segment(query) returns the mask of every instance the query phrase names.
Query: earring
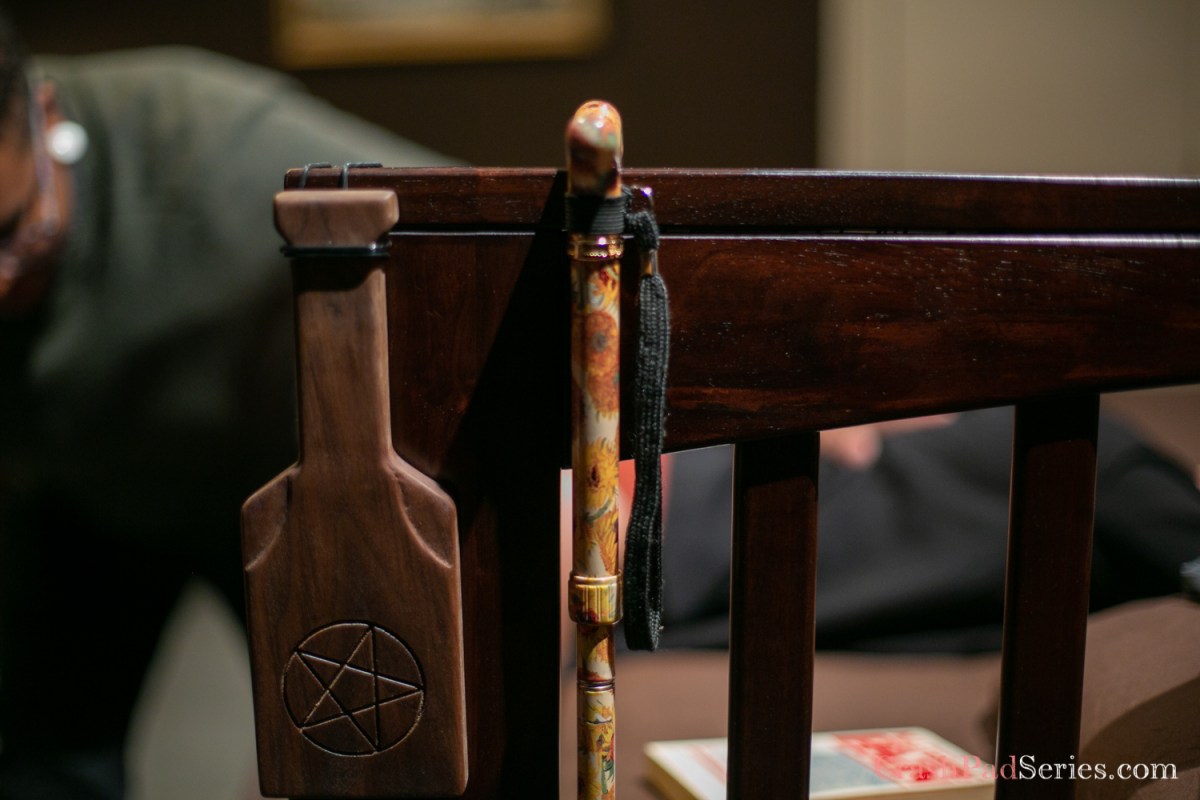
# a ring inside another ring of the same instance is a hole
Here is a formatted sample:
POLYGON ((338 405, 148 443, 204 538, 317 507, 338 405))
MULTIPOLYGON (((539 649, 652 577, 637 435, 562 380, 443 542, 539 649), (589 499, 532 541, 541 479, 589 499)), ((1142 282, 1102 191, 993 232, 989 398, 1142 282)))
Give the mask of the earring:
POLYGON ((88 149, 89 139, 86 130, 78 123, 71 121, 63 121, 55 124, 46 131, 46 141, 47 151, 54 161, 64 165, 72 165, 78 162, 84 155, 88 149))

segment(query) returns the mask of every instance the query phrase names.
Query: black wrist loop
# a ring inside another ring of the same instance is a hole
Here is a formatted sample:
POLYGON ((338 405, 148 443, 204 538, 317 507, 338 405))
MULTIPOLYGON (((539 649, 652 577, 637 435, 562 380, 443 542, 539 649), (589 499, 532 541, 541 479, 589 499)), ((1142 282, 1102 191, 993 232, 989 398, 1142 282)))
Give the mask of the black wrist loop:
MULTIPOLYGON (((624 589, 624 630, 627 645, 634 650, 656 650, 662 628, 662 498, 661 455, 665 431, 666 401, 665 397, 669 343, 669 319, 667 291, 658 270, 643 269, 638 291, 637 355, 634 373, 633 441, 636 475, 630 520, 627 531, 623 573, 624 589)), ((652 209, 627 214, 626 225, 635 238, 644 263, 657 265, 658 228, 652 209)))

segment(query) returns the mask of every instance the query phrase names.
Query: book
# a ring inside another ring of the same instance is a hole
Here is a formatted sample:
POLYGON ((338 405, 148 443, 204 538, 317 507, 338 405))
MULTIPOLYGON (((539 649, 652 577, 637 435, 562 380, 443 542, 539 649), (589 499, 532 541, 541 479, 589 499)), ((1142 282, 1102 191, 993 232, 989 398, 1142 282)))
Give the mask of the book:
MULTIPOLYGON (((908 800, 984 800, 992 797, 995 773, 991 765, 925 729, 914 727, 813 733, 809 796, 814 800, 859 800, 902 797, 908 800)), ((726 793, 727 742, 726 738, 651 742, 644 747, 648 782, 668 800, 724 800, 726 793)))

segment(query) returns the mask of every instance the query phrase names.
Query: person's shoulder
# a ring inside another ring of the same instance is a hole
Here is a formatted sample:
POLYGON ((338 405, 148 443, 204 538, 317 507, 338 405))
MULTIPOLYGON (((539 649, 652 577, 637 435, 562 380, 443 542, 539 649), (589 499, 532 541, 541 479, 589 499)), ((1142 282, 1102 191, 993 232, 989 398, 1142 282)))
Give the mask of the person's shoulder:
POLYGON ((233 148, 255 122, 308 102, 306 89, 287 75, 213 52, 190 47, 156 47, 40 61, 44 75, 56 84, 66 112, 98 136, 105 133, 115 159, 120 157, 118 151, 132 153, 136 159, 157 157, 173 159, 202 158, 211 150, 233 148), (137 150, 151 151, 138 156, 137 150))
POLYGON ((158 90, 165 93, 192 92, 217 92, 233 94, 271 94, 290 87, 299 87, 293 80, 278 72, 211 51, 188 46, 162 46, 65 57, 57 56, 42 56, 37 59, 38 65, 47 76, 59 82, 81 82, 94 88, 117 87, 123 91, 158 90))
POLYGON ((221 54, 188 47, 158 47, 44 61, 44 73, 61 87, 60 97, 69 113, 109 146, 113 163, 171 165, 165 180, 180 180, 189 167, 209 181, 211 166, 216 161, 241 171, 282 175, 285 168, 313 162, 377 161, 397 166, 447 164, 450 160, 350 115, 312 94, 296 79, 269 68, 246 63, 221 54))

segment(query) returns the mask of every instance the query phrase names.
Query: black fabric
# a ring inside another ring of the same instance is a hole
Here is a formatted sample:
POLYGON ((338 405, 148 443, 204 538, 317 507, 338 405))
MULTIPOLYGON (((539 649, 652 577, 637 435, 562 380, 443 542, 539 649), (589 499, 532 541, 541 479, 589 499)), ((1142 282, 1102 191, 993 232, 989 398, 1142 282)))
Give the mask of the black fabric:
POLYGON ((5 735, 0 756, 0 798, 101 798, 115 800, 124 797, 123 744, 146 671, 157 648, 157 637, 187 583, 198 578, 217 588, 235 612, 241 613, 243 592, 239 573, 229 567, 230 553, 216 545, 180 554, 169 540, 153 547, 132 543, 94 523, 63 492, 41 491, 27 495, 7 495, 4 519, 37 527, 41 537, 0 536, 0 656, 6 690, 0 693, 0 717, 5 735))
POLYGON ((637 361, 635 371, 635 397, 634 442, 636 477, 634 495, 626 538, 624 565, 624 632, 627 645, 634 650, 656 650, 660 638, 663 595, 661 513, 661 458, 666 410, 665 396, 669 334, 668 296, 665 285, 657 273, 641 277, 639 284, 639 317, 637 361))
MULTIPOLYGON (((632 207, 636 197, 634 189, 628 186, 622 188, 627 205, 627 211, 625 219, 625 227, 637 243, 641 253, 649 255, 657 252, 660 240, 660 233, 656 218, 652 209, 648 207, 635 210, 632 207)), ((647 189, 642 189, 642 195, 649 204, 652 193, 647 189)))
MULTIPOLYGON (((878 462, 866 470, 850 470, 822 461, 816 599, 817 647, 895 652, 972 652, 998 649, 1000 644, 1013 410, 994 409, 965 414, 950 427, 888 437, 878 462)), ((1154 451, 1125 427, 1102 415, 1098 447, 1097 501, 1091 591, 1093 610, 1140 598, 1178 593, 1180 565, 1200 556, 1200 494, 1186 472, 1154 451)), ((729 570, 731 458, 728 447, 677 454, 667 492, 664 562, 665 646, 724 646, 728 643, 727 611, 729 570)))
POLYGON ((38 800, 126 800, 126 782, 121 766, 124 754, 120 747, 109 746, 92 750, 60 752, 48 755, 24 753, 11 754, 7 757, 0 755, 0 800, 25 800, 32 797, 38 800))
POLYGON ((627 195, 623 194, 618 197, 599 197, 587 195, 568 195, 566 199, 565 216, 565 227, 568 232, 592 235, 613 235, 623 233, 625 229, 625 214, 627 202, 627 195))
POLYGON ((634 443, 636 478, 625 550, 623 583, 625 640, 630 649, 654 651, 658 647, 661 633, 663 594, 662 554, 662 497, 661 458, 666 416, 666 385, 669 351, 669 305, 666 287, 657 269, 659 230, 651 205, 653 195, 650 189, 641 190, 648 207, 633 210, 635 191, 626 185, 622 191, 628 207, 624 224, 633 237, 644 262, 651 266, 639 279, 637 349, 634 380, 634 443))

